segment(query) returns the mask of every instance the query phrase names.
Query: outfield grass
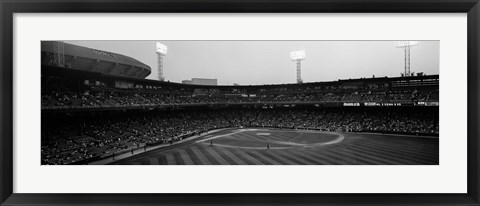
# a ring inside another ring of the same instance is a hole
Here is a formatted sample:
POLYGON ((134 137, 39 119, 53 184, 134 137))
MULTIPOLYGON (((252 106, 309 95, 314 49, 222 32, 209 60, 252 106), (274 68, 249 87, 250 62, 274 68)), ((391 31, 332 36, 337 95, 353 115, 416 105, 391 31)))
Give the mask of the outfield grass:
POLYGON ((232 128, 212 133, 197 139, 170 147, 150 151, 115 162, 112 164, 145 165, 159 164, 164 165, 286 165, 439 165, 439 149, 438 138, 422 138, 411 136, 374 134, 319 132, 299 130, 264 129, 246 129, 232 128), (266 149, 268 144, 271 149, 266 149))

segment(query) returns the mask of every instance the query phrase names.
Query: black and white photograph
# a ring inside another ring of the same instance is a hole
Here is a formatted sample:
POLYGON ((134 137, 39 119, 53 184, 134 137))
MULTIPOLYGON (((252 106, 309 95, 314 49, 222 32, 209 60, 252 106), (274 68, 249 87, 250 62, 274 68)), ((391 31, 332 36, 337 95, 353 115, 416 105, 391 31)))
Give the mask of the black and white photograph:
POLYGON ((440 40, 321 41, 295 40, 274 41, 260 40, 256 41, 144 40, 58 40, 54 41, 41 41, 41 161, 41 165, 439 165, 439 90, 440 40))

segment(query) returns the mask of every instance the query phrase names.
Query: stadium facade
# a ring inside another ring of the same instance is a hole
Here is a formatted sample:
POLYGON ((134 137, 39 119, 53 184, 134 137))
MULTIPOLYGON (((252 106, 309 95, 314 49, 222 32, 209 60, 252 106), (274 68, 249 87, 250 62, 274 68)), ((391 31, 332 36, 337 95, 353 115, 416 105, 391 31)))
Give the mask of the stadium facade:
POLYGON ((41 41, 41 62, 42 66, 57 66, 71 69, 96 72, 106 74, 143 79, 151 74, 151 68, 147 65, 131 57, 116 53, 94 49, 58 41, 41 41))

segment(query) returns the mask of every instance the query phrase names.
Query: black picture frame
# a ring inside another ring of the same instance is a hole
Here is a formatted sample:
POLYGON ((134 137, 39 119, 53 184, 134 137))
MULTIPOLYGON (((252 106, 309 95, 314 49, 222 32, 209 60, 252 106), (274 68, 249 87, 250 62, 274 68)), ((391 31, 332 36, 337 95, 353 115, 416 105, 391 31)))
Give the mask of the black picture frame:
POLYGON ((0 60, 2 68, 0 74, 1 89, 0 98, 0 112, 1 116, 0 135, 0 185, 1 205, 228 205, 367 205, 480 205, 479 194, 479 131, 478 127, 479 109, 479 65, 480 32, 479 22, 480 5, 478 0, 335 0, 182 0, 87 0, 83 1, 79 0, 66 1, 60 0, 0 0, 1 19, 0 60), (192 12, 197 13, 217 12, 254 13, 258 12, 275 13, 339 12, 354 13, 415 13, 419 12, 432 13, 467 13, 468 23, 468 162, 468 192, 464 194, 25 194, 13 193, 13 111, 15 104, 13 100, 13 14, 18 13, 151 13, 155 12, 182 13, 192 12))

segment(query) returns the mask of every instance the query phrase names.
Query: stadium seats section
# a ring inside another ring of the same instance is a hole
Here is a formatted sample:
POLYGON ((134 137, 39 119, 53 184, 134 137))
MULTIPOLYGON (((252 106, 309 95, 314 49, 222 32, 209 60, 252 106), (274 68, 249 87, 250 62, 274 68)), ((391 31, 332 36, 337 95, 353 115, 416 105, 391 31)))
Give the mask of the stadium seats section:
POLYGON ((131 111, 115 113, 102 113, 84 116, 48 115, 42 118, 42 164, 70 164, 91 159, 96 159, 110 155, 115 152, 141 147, 145 145, 168 144, 186 137, 200 134, 212 129, 231 127, 268 127, 292 129, 305 129, 341 132, 380 132, 406 134, 438 135, 438 111, 435 107, 428 110, 393 108, 353 108, 349 109, 333 108, 296 108, 262 109, 237 108, 223 109, 195 109, 160 111, 131 111))

